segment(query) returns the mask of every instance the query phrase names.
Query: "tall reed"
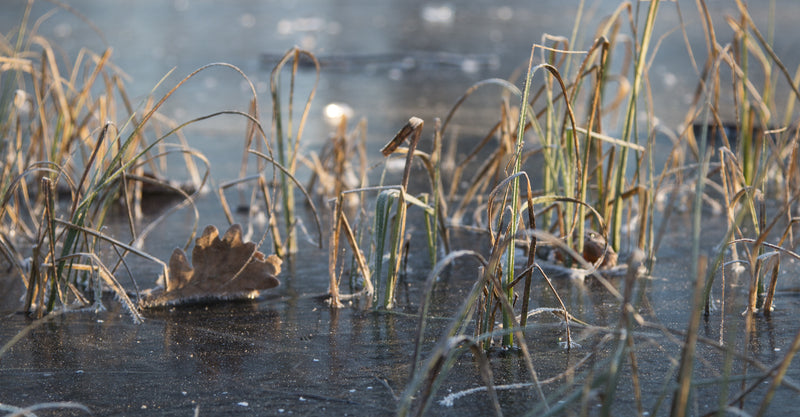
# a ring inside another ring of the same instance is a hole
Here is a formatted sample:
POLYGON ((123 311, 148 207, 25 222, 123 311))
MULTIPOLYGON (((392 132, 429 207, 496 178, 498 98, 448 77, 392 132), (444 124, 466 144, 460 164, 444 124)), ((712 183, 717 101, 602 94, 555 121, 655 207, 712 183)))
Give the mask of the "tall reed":
POLYGON ((297 239, 295 229, 296 216, 295 212, 294 189, 288 177, 289 174, 295 175, 297 165, 300 142, 319 80, 320 68, 319 63, 314 55, 298 48, 291 48, 281 59, 272 71, 270 81, 273 109, 272 122, 277 155, 277 162, 288 170, 280 173, 280 180, 282 193, 283 213, 284 223, 287 234, 285 252, 289 254, 297 252, 297 239), (309 92, 302 112, 299 121, 294 120, 295 83, 301 57, 309 59, 313 62, 316 70, 316 79, 309 92), (280 75, 285 65, 291 61, 289 88, 285 119, 283 112, 280 75), (297 128, 296 133, 293 126, 297 121, 297 128))
MULTIPOLYGON (((655 0, 648 3, 647 13, 644 25, 640 28, 641 38, 637 45, 635 52, 635 62, 630 96, 625 114, 621 138, 623 142, 638 143, 636 132, 637 112, 639 97, 648 60, 648 54, 660 0, 655 0)), ((614 249, 619 251, 621 246, 623 219, 623 198, 626 186, 629 147, 622 147, 620 157, 615 164, 617 168, 614 183, 614 193, 611 236, 610 242, 614 249)))

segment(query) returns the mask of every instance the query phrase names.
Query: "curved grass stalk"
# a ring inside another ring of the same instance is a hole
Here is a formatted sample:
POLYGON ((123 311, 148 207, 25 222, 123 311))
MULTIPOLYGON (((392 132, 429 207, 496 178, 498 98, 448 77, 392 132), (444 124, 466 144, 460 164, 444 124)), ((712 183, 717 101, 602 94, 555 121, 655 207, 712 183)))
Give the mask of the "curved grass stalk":
MULTIPOLYGON (((321 225, 318 212, 311 196, 305 188, 294 176, 288 169, 276 161, 271 157, 255 150, 249 150, 250 153, 269 162, 273 167, 277 169, 296 185, 305 197, 313 214, 318 233, 318 244, 321 249, 322 247, 323 237, 321 225)), ((267 209, 271 211, 271 207, 267 209)))
MULTIPOLYGON (((424 374, 429 376, 421 387, 420 404, 412 413, 409 406, 401 402, 401 407, 397 413, 398 417, 410 415, 421 417, 430 405, 434 396, 442 382, 443 377, 452 368, 457 358, 466 350, 461 346, 466 344, 477 360, 480 373, 490 397, 495 415, 502 416, 501 410, 492 379, 491 368, 485 354, 480 346, 483 341, 464 335, 460 335, 446 339, 434 353, 428 364, 429 373, 424 374)), ((406 392, 401 400, 405 400, 406 392)))
MULTIPOLYGON (((484 271, 474 285, 447 329, 442 335, 433 352, 423 367, 417 369, 415 360, 415 371, 406 387, 398 405, 397 415, 402 417, 410 415, 418 416, 422 415, 430 404, 434 394, 444 375, 449 371, 458 352, 454 350, 463 342, 468 342, 475 353, 481 358, 481 350, 474 347, 482 340, 462 335, 466 329, 467 319, 475 309, 478 298, 488 281, 489 271, 496 269, 500 261, 500 256, 496 255, 485 264, 484 271), (412 412, 412 403, 417 396, 420 403, 416 410, 412 412)), ((434 268, 428 277, 427 284, 431 285, 442 269, 454 259, 464 256, 473 256, 482 263, 486 262, 479 254, 469 251, 457 251, 443 258, 434 268)), ((419 339, 424 331, 424 322, 429 299, 421 304, 419 339)), ((525 354, 527 363, 530 364, 530 357, 525 354)), ((523 353, 527 353, 527 349, 523 345, 523 353)), ((483 337, 492 337, 489 333, 483 337)), ((503 303, 507 307, 511 308, 507 303, 503 303)), ((415 358, 420 356, 415 352, 415 358)), ((516 332, 521 338, 521 333, 516 332)))

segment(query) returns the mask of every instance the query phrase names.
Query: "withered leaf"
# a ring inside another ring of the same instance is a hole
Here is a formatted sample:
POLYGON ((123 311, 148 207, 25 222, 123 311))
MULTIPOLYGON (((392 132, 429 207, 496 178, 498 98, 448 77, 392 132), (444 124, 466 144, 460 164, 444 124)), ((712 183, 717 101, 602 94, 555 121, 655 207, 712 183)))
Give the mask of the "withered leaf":
POLYGON ((280 273, 281 259, 274 255, 266 256, 257 250, 254 242, 242 242, 242 228, 237 224, 231 226, 221 240, 217 228, 213 226, 207 226, 201 236, 197 238, 192 253, 192 265, 188 261, 185 253, 179 247, 174 250, 169 262, 169 278, 163 287, 158 287, 144 292, 139 302, 140 308, 149 308, 230 300, 252 299, 257 297, 264 291, 278 286, 280 282, 276 276, 280 273), (250 262, 245 265, 249 258, 250 262))

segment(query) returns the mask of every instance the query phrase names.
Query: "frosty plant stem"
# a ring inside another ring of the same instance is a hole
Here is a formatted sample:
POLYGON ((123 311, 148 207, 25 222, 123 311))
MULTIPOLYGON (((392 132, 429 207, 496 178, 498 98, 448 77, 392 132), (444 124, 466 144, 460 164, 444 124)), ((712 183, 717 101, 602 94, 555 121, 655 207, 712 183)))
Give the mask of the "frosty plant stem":
MULTIPOLYGON (((517 134, 516 148, 514 158, 514 169, 511 175, 515 175, 522 170, 522 149, 524 142, 524 127, 526 124, 528 99, 531 80, 534 70, 532 65, 535 48, 532 48, 530 56, 525 85, 522 96, 517 134)), ((514 254, 515 248, 513 244, 507 246, 507 263, 506 263, 503 283, 506 296, 510 303, 514 301, 514 291, 511 285, 515 277, 514 270, 514 254)), ((511 183, 511 217, 509 221, 508 232, 508 236, 515 236, 517 229, 517 213, 519 209, 519 180, 516 176, 511 183)), ((503 309, 503 325, 505 329, 512 328, 513 318, 503 309)), ((508 333, 503 336, 503 347, 511 347, 513 344, 513 333, 508 333)))
MULTIPOLYGON (((637 55, 631 94, 626 112, 622 135, 622 141, 629 142, 636 140, 633 133, 635 129, 637 100, 647 62, 647 55, 659 4, 659 0, 654 0, 649 3, 648 12, 637 55)), ((624 188, 627 169, 628 147, 622 147, 615 180, 613 208, 611 245, 616 251, 620 251, 620 246, 623 215, 623 209, 625 189, 624 188)))

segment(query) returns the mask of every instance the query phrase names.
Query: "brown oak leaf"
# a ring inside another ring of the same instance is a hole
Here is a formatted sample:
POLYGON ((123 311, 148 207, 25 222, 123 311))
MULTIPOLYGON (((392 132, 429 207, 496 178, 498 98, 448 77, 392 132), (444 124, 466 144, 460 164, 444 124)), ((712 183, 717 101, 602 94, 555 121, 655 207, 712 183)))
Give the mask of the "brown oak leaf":
POLYGON ((254 242, 242 242, 242 228, 236 224, 231 226, 221 240, 217 228, 213 226, 207 226, 201 236, 197 238, 192 253, 192 265, 188 261, 186 255, 179 247, 174 250, 169 262, 169 277, 164 285, 143 292, 138 305, 142 308, 149 308, 188 304, 215 302, 227 300, 253 299, 261 295, 262 291, 279 286, 280 282, 276 277, 280 272, 281 260, 275 255, 266 256, 257 250, 254 242), (250 262, 245 265, 249 258, 250 262))

